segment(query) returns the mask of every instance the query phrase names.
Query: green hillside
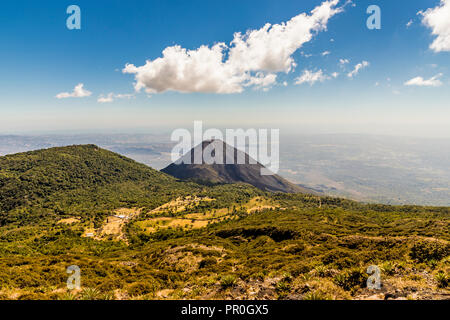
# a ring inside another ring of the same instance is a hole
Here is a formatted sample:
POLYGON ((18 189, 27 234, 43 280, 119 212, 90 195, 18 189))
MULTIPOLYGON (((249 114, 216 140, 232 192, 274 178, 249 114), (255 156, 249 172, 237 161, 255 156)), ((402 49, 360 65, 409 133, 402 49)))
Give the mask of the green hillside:
POLYGON ((54 215, 87 215, 93 217, 107 210, 111 210, 121 206, 154 206, 164 202, 165 196, 169 198, 176 194, 187 192, 192 185, 178 183, 171 177, 132 160, 106 150, 101 149, 93 145, 86 145, 47 149, 0 157, 0 225, 17 218, 21 219, 45 218, 54 215))
POLYGON ((218 185, 209 187, 180 181, 121 156, 94 146, 74 146, 24 153, 0 158, 0 299, 276 299, 448 299, 450 292, 448 287, 450 264, 450 208, 407 206, 370 205, 342 199, 303 194, 267 193, 245 184, 218 185), (82 290, 66 290, 67 268, 70 264, 80 266, 82 274, 82 290), (383 287, 376 292, 366 287, 367 267, 371 265, 380 266, 383 287))

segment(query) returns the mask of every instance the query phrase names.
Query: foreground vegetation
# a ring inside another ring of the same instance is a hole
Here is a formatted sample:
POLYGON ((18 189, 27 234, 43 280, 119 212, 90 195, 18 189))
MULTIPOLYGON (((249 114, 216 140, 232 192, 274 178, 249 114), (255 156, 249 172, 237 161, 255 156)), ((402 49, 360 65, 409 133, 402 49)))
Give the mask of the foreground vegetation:
POLYGON ((450 209, 413 206, 368 205, 342 199, 304 195, 274 194, 265 193, 246 185, 221 185, 208 187, 179 181, 133 161, 93 146, 78 146, 0 157, 0 299, 319 299, 448 299, 450 293, 448 285, 450 265, 449 225, 450 209), (66 286, 67 277, 66 268, 75 264, 81 268, 81 289, 69 291, 66 286), (380 267, 382 286, 380 290, 367 289, 367 268, 370 264, 380 267))

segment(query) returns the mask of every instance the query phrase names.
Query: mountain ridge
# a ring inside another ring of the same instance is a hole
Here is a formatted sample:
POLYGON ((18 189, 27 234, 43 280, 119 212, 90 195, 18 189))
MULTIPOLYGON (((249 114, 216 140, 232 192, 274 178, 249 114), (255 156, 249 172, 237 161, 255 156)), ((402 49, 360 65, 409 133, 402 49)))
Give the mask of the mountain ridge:
POLYGON ((263 191, 291 193, 300 193, 319 194, 316 190, 296 185, 276 174, 270 175, 262 175, 261 170, 269 170, 252 158, 246 153, 229 145, 222 141, 213 139, 205 141, 193 148, 178 160, 160 171, 185 181, 192 181, 205 184, 220 184, 247 183, 263 191), (220 163, 215 162, 209 165, 202 156, 201 163, 195 163, 195 155, 198 154, 204 155, 205 150, 215 159, 217 149, 222 153, 222 158, 220 163), (238 160, 242 160, 240 164, 238 160))

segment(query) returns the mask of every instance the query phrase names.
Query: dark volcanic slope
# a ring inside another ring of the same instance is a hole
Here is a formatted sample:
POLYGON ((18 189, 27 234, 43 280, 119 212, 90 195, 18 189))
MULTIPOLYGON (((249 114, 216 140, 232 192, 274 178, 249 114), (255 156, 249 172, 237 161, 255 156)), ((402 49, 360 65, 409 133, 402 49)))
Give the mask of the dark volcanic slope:
POLYGON ((190 180, 203 183, 247 183, 265 191, 292 193, 316 193, 316 191, 298 186, 277 175, 261 175, 261 169, 265 167, 259 163, 254 164, 250 160, 249 155, 230 146, 219 140, 213 140, 211 141, 205 141, 191 150, 178 161, 161 170, 163 172, 182 180, 190 180), (208 164, 203 161, 199 164, 194 164, 194 154, 203 154, 204 148, 208 148, 206 154, 211 154, 214 158, 216 150, 223 150, 223 164, 208 164), (244 164, 236 164, 238 159, 245 159, 244 164), (225 164, 230 162, 235 164, 225 164), (234 161, 226 161, 231 159, 234 161))

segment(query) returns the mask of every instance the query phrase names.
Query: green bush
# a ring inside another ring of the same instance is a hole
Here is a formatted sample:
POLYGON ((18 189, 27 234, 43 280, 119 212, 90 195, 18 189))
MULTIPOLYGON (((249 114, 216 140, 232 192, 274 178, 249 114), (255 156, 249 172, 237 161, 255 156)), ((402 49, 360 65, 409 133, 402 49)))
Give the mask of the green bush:
POLYGON ((235 276, 233 275, 226 275, 221 278, 220 283, 221 287, 224 289, 234 286, 237 280, 235 276))
POLYGON ((213 257, 207 257, 200 261, 199 266, 200 269, 215 265, 217 264, 217 260, 213 257))
POLYGON ((140 296, 148 294, 152 294, 155 293, 158 288, 158 285, 153 281, 147 281, 145 282, 137 282, 131 285, 128 289, 128 294, 133 297, 140 296))
POLYGON ((94 288, 85 288, 80 294, 80 295, 81 300, 104 300, 103 297, 104 297, 103 295, 98 289, 94 288))
POLYGON ((290 292, 292 287, 290 283, 286 281, 278 281, 275 288, 277 293, 286 293, 290 292))
POLYGON ((394 275, 396 270, 395 264, 394 263, 390 261, 385 261, 381 266, 381 271, 387 275, 394 275))
POLYGON ((439 261, 441 260, 450 254, 450 245, 437 241, 421 241, 415 243, 412 247, 410 253, 410 257, 418 262, 427 262, 431 260, 435 260, 439 261))
POLYGON ((349 270, 348 270, 339 274, 334 277, 334 282, 339 286, 348 291, 352 290, 357 287, 365 287, 368 276, 364 271, 358 268, 354 268, 349 270))
POLYGON ((435 278, 438 284, 438 287, 441 288, 446 288, 448 286, 449 282, 449 278, 445 273, 441 271, 436 274, 435 278))
POLYGON ((302 300, 332 300, 332 298, 328 295, 324 294, 324 293, 317 290, 315 291, 311 291, 305 294, 302 298, 302 300))
POLYGON ((356 255, 346 250, 338 249, 336 249, 324 255, 322 259, 322 263, 325 265, 329 265, 331 264, 342 270, 343 269, 345 269, 358 265, 359 260, 356 256, 356 255))
POLYGON ((326 267, 322 265, 317 266, 315 269, 314 269, 318 277, 327 277, 329 273, 329 269, 326 267))

